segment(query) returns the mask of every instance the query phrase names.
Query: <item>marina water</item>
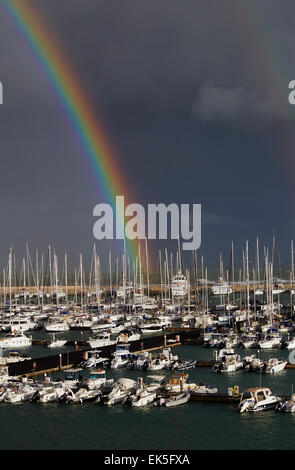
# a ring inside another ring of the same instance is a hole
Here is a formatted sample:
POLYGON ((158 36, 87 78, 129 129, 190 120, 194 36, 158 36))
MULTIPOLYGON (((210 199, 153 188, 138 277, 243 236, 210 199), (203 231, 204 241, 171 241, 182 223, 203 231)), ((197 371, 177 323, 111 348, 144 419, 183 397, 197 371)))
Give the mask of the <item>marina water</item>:
MULTIPOLYGON (((293 435, 295 423, 295 415, 291 413, 282 413, 275 411, 269 411, 258 413, 239 413, 237 405, 233 404, 190 402, 175 408, 156 407, 152 405, 138 409, 120 405, 110 407, 93 403, 74 405, 27 403, 14 404, 0 403, 1 423, 0 449, 19 449, 42 450, 53 449, 68 450, 72 449, 91 450, 184 449, 190 450, 215 449, 294 449, 293 435)), ((220 393, 227 393, 228 387, 239 386, 241 391, 247 388, 260 385, 270 387, 273 393, 290 396, 295 378, 295 369, 288 369, 274 375, 253 373, 242 371, 226 374, 212 372, 210 368, 199 368, 189 370, 189 375, 192 382, 204 382, 217 387, 220 393)), ((181 359, 213 359, 213 350, 197 346, 182 346, 173 349, 174 354, 178 354, 181 359)), ((117 379, 121 377, 129 377, 135 379, 141 376, 145 378, 151 372, 125 369, 113 370, 107 369, 107 377, 117 379)), ((25 355, 36 357, 48 354, 48 349, 41 346, 35 346, 22 350, 25 355)), ((270 351, 260 351, 260 358, 278 357, 283 358, 288 357, 289 351, 277 349, 270 351)), ((70 331, 59 335, 68 339, 77 338, 77 332, 70 331)), ((237 349, 238 353, 243 357, 258 350, 249 350, 237 349)), ((171 371, 160 370, 151 373, 170 376, 171 371)), ((37 338, 45 334, 35 331, 32 337, 37 338)), ((51 353, 63 352, 74 348, 62 348, 51 353)), ((53 373, 52 377, 62 377, 62 373, 53 373)))

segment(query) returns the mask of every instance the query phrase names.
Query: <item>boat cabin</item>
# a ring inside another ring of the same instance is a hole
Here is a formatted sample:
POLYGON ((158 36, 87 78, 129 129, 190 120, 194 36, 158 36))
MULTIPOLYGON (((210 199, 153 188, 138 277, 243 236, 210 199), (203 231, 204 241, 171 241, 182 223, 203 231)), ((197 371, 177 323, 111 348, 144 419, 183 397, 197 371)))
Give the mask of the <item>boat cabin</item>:
POLYGON ((114 355, 120 355, 129 354, 129 352, 130 344, 126 343, 122 344, 118 344, 116 347, 116 351, 115 349, 114 355))
POLYGON ((91 371, 90 376, 89 374, 89 379, 103 379, 105 376, 105 371, 100 369, 99 369, 95 371, 91 371))
POLYGON ((72 368, 74 369, 69 369, 65 371, 64 370, 64 374, 65 380, 79 380, 80 376, 81 369, 80 368, 76 369, 72 368))
POLYGON ((171 386, 183 384, 187 383, 189 376, 189 374, 176 373, 172 375, 171 375, 168 382, 168 385, 173 385, 171 386))
POLYGON ((254 388, 250 388, 244 391, 241 397, 241 402, 244 400, 254 400, 256 404, 257 403, 267 398, 272 394, 270 389, 265 387, 258 387, 254 388))

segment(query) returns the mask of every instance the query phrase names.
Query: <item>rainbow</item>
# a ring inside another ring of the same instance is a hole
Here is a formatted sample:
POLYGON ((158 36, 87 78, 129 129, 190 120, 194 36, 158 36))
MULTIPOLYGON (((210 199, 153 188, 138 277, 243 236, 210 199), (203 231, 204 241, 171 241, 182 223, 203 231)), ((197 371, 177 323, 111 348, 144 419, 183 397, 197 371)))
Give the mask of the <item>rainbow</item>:
MULTIPOLYGON (((66 116, 68 123, 76 138, 82 151, 82 155, 89 163, 97 185, 106 202, 115 208, 116 195, 124 195, 127 204, 131 199, 126 190, 127 184, 122 170, 111 146, 101 121, 94 112, 80 82, 69 63, 65 58, 53 37, 48 31, 39 14, 26 1, 12 0, 2 0, 1 5, 6 15, 12 22, 25 41, 41 69, 49 85, 58 99, 59 105, 66 116)), ((137 241, 126 240, 126 253, 134 259, 137 254, 137 241)), ((125 221, 120 219, 123 229, 125 221)))

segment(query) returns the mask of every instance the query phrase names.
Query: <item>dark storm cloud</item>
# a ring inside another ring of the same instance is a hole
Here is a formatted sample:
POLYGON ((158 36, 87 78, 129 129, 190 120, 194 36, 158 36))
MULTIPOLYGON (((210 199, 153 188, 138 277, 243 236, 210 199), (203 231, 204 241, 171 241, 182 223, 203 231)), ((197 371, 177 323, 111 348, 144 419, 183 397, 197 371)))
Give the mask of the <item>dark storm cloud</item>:
MULTIPOLYGON (((216 260, 220 249, 227 249, 232 238, 252 239, 260 232, 271 232, 274 225, 285 227, 284 236, 289 236, 290 225, 285 221, 292 218, 292 198, 286 185, 281 164, 282 150, 276 139, 287 120, 294 119, 287 100, 289 80, 295 79, 293 60, 295 3, 288 0, 282 5, 275 1, 247 2, 232 0, 195 1, 153 0, 146 2, 135 0, 27 0, 40 15, 60 48, 76 71, 95 109, 99 110, 116 146, 136 202, 185 202, 203 203, 204 229, 201 246, 216 260)), ((0 10, 0 67, 4 90, 4 105, 0 109, 1 129, 0 217, 5 221, 2 236, 3 244, 23 243, 29 239, 34 244, 58 241, 59 249, 87 250, 94 241, 92 234, 92 212, 99 190, 90 181, 87 163, 61 112, 60 107, 31 51, 0 10)), ((287 137, 291 148, 293 140, 287 137)))
MULTIPOLYGON (((261 1, 258 5, 250 1, 246 3, 234 0, 205 2, 190 0, 181 3, 175 0, 150 1, 146 2, 131 0, 120 2, 114 0, 106 1, 84 0, 82 8, 79 0, 63 2, 53 1, 33 2, 46 19, 76 65, 84 80, 91 85, 91 92, 107 105, 115 103, 145 102, 156 109, 185 107, 189 109, 202 98, 202 111, 205 107, 203 91, 208 91, 208 84, 213 83, 213 91, 245 90, 236 96, 238 110, 249 110, 251 115, 257 113, 270 118, 286 114, 285 103, 278 103, 268 75, 272 72, 272 63, 281 60, 279 73, 283 74, 291 57, 295 33, 290 20, 295 12, 295 5, 291 1, 284 2, 284 10, 274 1, 261 1)), ((283 79, 282 86, 287 86, 283 79)))
POLYGON ((248 128, 255 128, 269 124, 269 123, 287 121, 290 119, 290 105, 281 102, 278 96, 260 97, 240 86, 230 89, 211 86, 203 86, 199 92, 198 98, 193 105, 193 113, 197 120, 208 122, 223 122, 233 126, 244 126, 248 128))

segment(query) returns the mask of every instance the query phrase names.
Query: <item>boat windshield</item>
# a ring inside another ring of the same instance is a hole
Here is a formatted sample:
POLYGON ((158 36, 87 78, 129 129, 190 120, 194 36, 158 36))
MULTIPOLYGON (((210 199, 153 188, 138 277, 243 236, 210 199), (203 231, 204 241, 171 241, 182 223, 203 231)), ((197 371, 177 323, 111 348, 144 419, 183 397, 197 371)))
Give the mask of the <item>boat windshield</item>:
POLYGON ((257 393, 257 401, 261 401, 265 399, 265 395, 264 391, 260 391, 258 392, 257 393))

